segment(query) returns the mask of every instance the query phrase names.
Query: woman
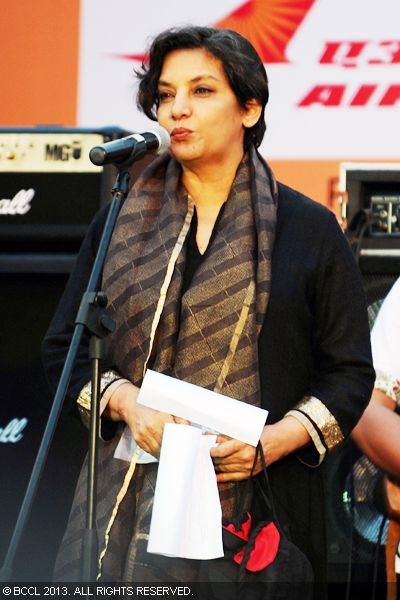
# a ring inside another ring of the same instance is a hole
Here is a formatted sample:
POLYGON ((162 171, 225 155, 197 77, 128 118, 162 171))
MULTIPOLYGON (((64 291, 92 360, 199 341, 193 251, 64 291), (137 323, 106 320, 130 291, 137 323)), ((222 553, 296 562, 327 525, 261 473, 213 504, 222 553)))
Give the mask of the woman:
MULTIPOLYGON (((136 400, 146 367, 269 409, 269 417, 261 438, 279 516, 289 536, 311 558, 317 582, 325 579, 322 470, 311 468, 348 435, 367 404, 373 383, 367 319, 361 282, 353 257, 334 216, 326 209, 276 181, 257 151, 265 131, 264 112, 268 97, 268 84, 264 66, 251 44, 236 32, 189 26, 160 34, 151 45, 149 64, 141 69, 138 103, 147 116, 159 122, 171 135, 170 153, 155 160, 136 182, 121 212, 108 253, 103 275, 103 288, 109 299, 109 313, 117 322, 116 332, 108 339, 108 370, 102 378, 104 421, 128 424, 139 447, 156 457, 159 453, 164 423, 177 421, 176 417, 139 406, 136 400)), ((147 555, 146 547, 156 470, 155 464, 139 464, 110 531, 110 544, 103 560, 102 577, 109 580, 156 581, 171 576, 178 580, 195 580, 196 562, 147 555)), ((77 306, 104 221, 104 213, 92 224, 70 281, 43 345, 50 382, 56 382, 77 306)), ((212 450, 224 516, 230 516, 238 482, 249 477, 255 449, 219 435, 217 447, 212 450)), ((116 440, 102 446, 99 488, 99 527, 103 535, 128 465, 112 458, 116 440)), ((84 503, 84 493, 78 484, 77 498, 58 563, 59 578, 75 578, 80 548, 79 502, 84 503)), ((90 378, 90 371, 82 351, 72 386, 72 395, 90 378)), ((90 408, 90 396, 85 385, 78 398, 83 413, 90 408)))

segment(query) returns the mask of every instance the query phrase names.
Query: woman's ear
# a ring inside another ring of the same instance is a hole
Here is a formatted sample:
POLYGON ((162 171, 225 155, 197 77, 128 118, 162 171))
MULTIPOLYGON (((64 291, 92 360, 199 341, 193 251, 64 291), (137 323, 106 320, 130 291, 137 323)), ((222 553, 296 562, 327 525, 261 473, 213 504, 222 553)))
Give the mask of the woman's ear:
POLYGON ((244 111, 243 122, 243 126, 246 128, 251 128, 257 123, 260 118, 262 111, 262 107, 260 103, 257 99, 251 99, 246 102, 244 111))

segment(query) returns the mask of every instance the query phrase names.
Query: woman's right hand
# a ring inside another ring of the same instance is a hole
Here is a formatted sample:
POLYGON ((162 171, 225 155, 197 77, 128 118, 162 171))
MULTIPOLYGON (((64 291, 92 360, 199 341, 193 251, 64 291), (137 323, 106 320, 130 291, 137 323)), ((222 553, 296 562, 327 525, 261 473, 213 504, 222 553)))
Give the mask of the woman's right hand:
POLYGON ((120 385, 111 396, 104 414, 113 420, 121 420, 127 423, 137 444, 144 450, 157 458, 159 457, 161 447, 163 431, 165 423, 171 423, 175 422, 184 423, 189 423, 181 419, 174 418, 172 415, 143 406, 137 403, 137 399, 139 392, 139 388, 131 383, 127 382, 120 385))

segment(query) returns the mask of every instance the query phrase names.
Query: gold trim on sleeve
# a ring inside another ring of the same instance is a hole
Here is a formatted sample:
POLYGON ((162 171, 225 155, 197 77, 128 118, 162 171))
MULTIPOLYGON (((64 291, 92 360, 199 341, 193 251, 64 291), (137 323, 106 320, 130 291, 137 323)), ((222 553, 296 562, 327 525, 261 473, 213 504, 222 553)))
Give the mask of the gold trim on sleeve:
POLYGON ((316 427, 322 437, 323 444, 329 452, 344 440, 344 436, 336 419, 324 404, 317 398, 313 396, 306 396, 292 409, 299 411, 307 417, 316 427))
MULTIPOLYGON (((91 382, 88 382, 81 390, 77 399, 78 407, 80 413, 83 420, 85 424, 90 417, 91 405, 91 382)), ((118 380, 123 379, 117 372, 113 371, 107 371, 101 375, 100 386, 100 398, 111 384, 118 380)))
POLYGON ((302 424, 306 429, 309 434, 317 452, 318 452, 319 458, 318 463, 314 464, 307 462, 302 458, 298 456, 299 460, 308 466, 316 467, 320 465, 324 459, 326 455, 326 449, 321 441, 317 430, 313 424, 308 417, 301 412, 295 409, 294 409, 287 412, 284 416, 292 416, 302 424))

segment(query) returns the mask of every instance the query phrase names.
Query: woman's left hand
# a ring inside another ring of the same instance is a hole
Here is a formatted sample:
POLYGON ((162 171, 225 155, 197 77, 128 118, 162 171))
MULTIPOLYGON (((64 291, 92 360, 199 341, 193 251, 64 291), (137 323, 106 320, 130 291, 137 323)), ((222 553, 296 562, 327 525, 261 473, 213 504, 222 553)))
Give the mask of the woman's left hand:
MULTIPOLYGON (((254 461, 255 453, 255 448, 238 440, 230 438, 224 435, 218 435, 217 440, 218 445, 211 449, 210 453, 214 463, 218 482, 237 481, 249 478, 254 461)), ((267 465, 275 462, 310 443, 310 437, 304 426, 292 416, 287 416, 276 423, 264 426, 260 439, 267 465)), ((252 474, 255 475, 261 471, 261 460, 259 457, 252 474)))
MULTIPOLYGON (((218 435, 217 440, 218 446, 213 447, 210 452, 217 474, 217 482, 236 481, 246 479, 250 476, 254 461, 255 453, 255 448, 238 440, 222 435, 218 435)), ((259 458, 257 464, 253 473, 254 474, 258 473, 261 469, 261 462, 259 458)))

